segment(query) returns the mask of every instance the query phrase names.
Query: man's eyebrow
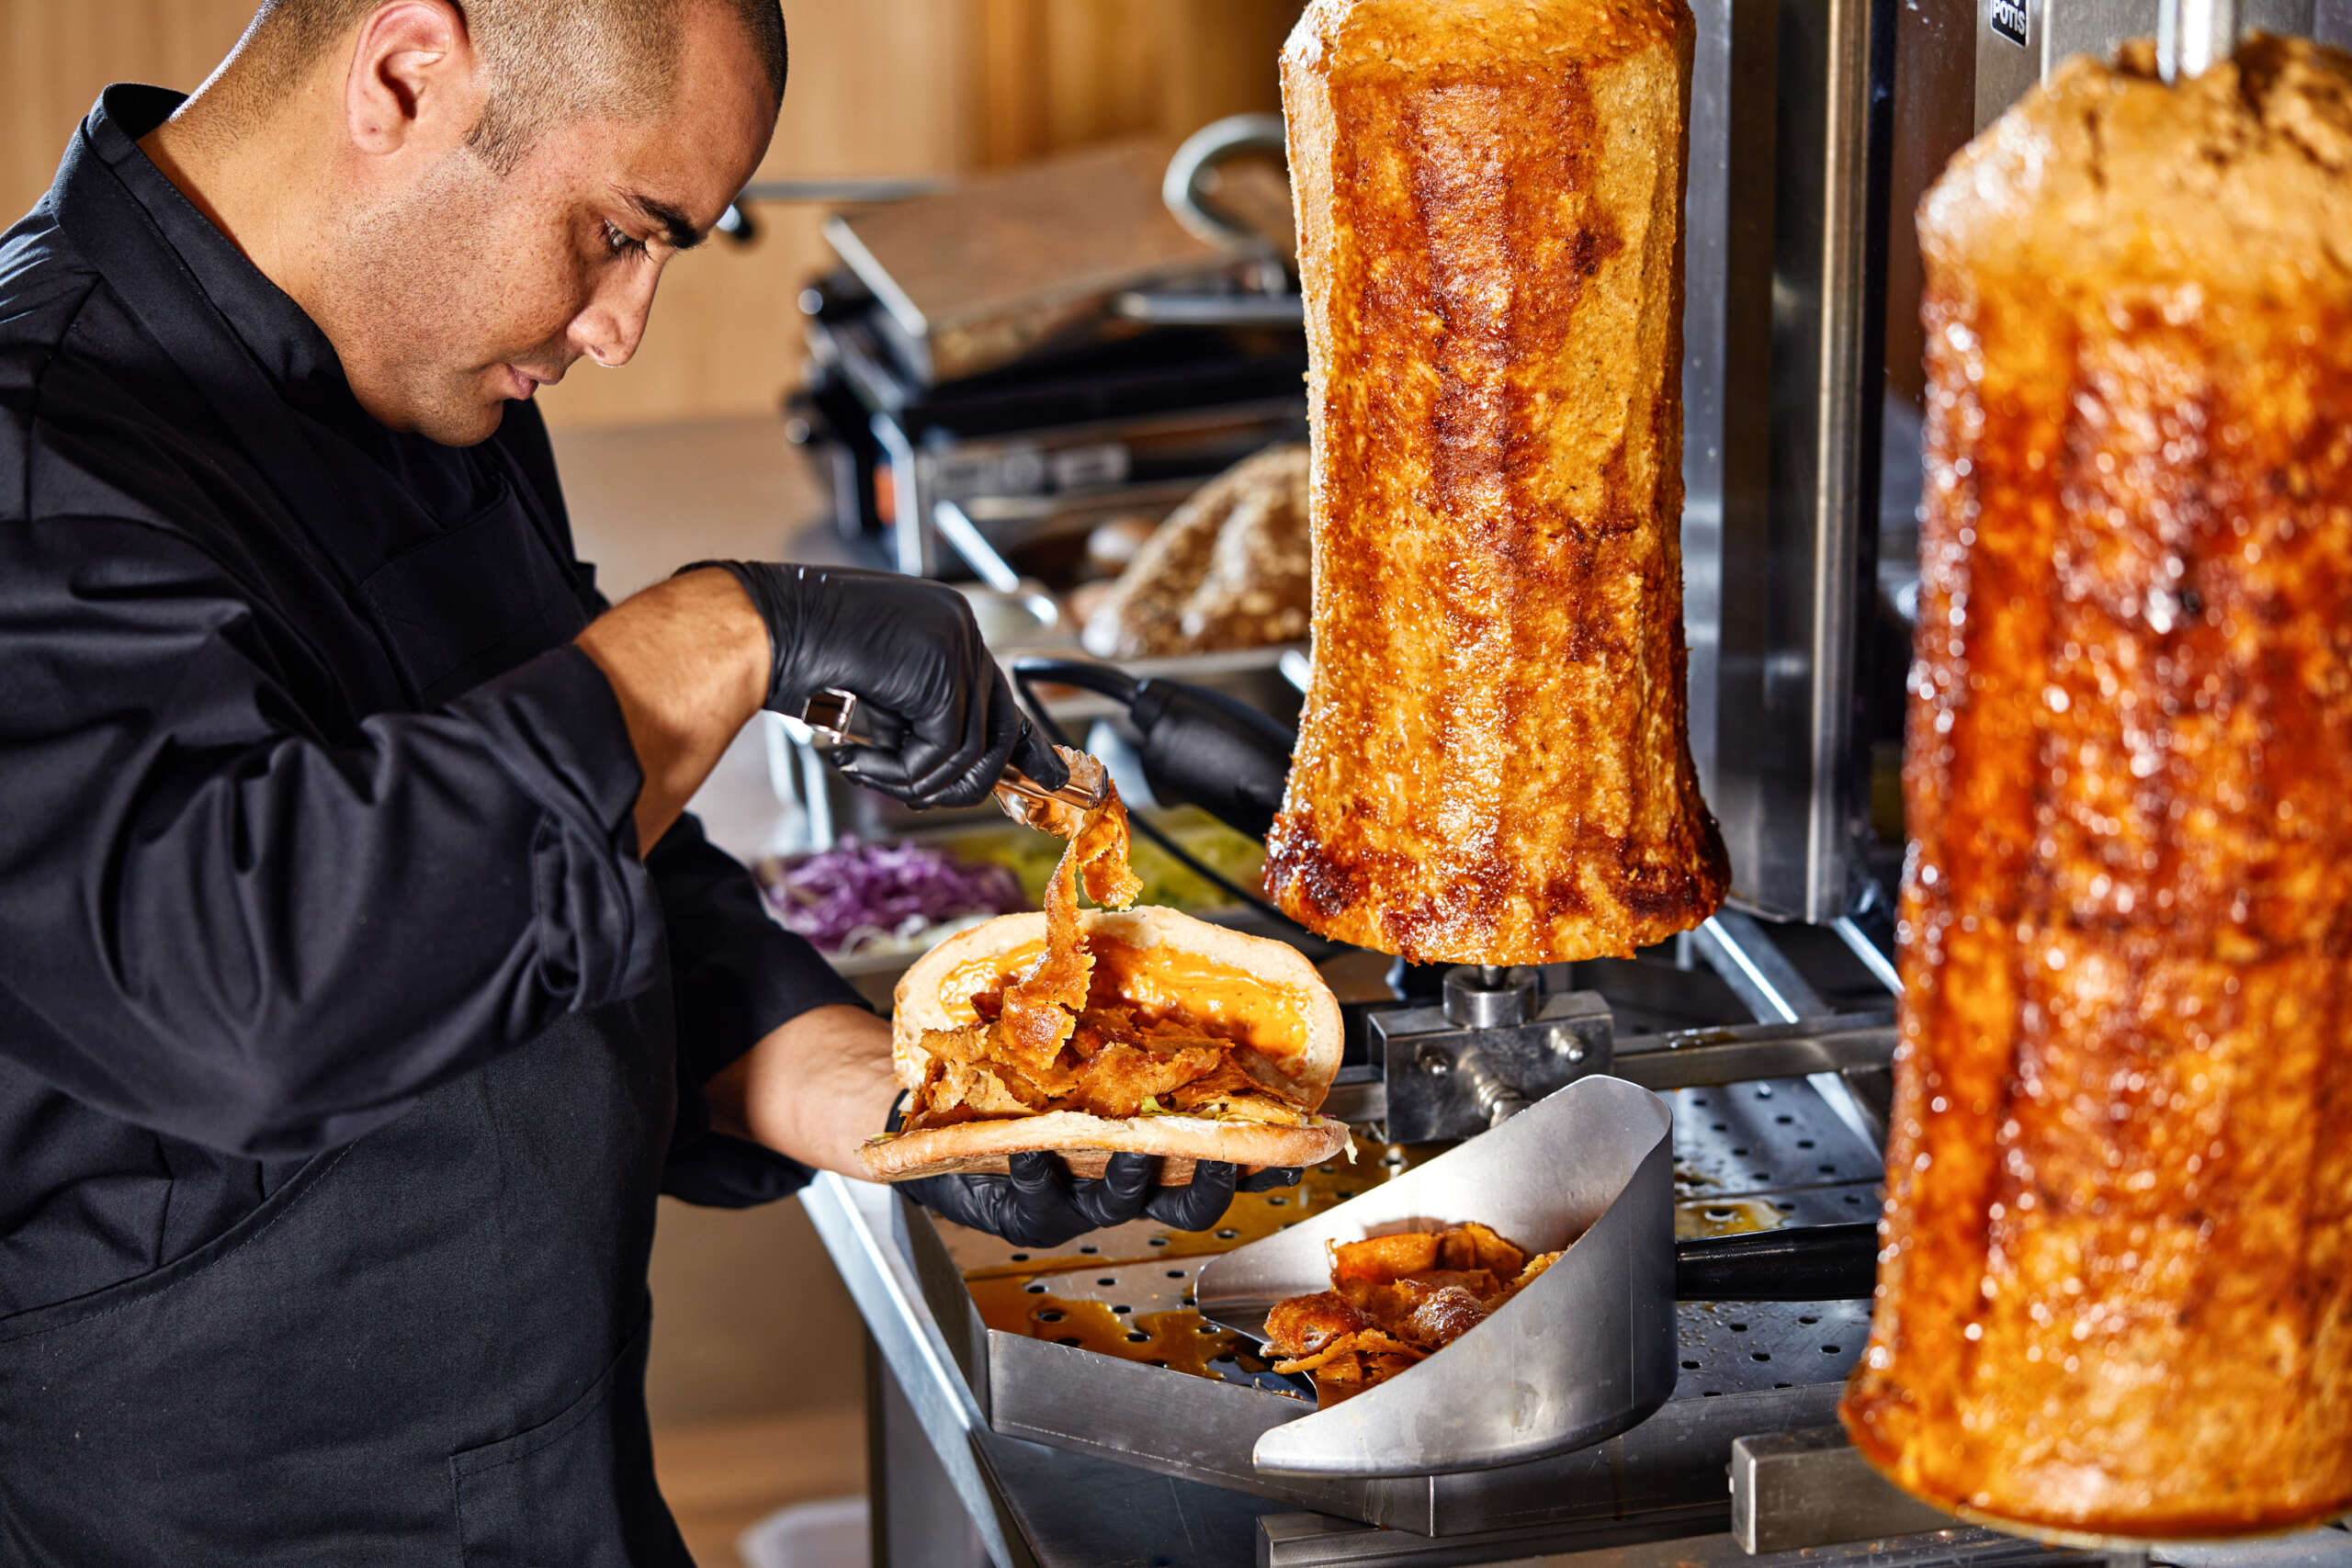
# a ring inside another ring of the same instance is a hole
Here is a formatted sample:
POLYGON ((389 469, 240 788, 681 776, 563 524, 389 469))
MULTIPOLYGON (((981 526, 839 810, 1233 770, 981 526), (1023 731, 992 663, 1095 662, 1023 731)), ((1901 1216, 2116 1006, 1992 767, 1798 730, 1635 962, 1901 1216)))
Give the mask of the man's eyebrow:
POLYGON ((623 192, 624 200, 641 216, 662 230, 664 242, 674 250, 693 249, 703 242, 705 235, 684 211, 670 203, 638 192, 623 192))

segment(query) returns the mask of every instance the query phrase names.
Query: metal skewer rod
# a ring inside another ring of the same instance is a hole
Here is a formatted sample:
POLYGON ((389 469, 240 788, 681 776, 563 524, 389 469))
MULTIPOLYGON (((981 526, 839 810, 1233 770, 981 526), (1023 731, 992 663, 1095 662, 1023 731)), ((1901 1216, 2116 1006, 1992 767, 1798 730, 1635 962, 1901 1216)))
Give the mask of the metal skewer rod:
POLYGON ((2158 59, 2160 74, 2165 83, 2173 84, 2194 77, 2233 54, 2240 24, 2238 0, 2162 0, 2158 28, 2158 59))

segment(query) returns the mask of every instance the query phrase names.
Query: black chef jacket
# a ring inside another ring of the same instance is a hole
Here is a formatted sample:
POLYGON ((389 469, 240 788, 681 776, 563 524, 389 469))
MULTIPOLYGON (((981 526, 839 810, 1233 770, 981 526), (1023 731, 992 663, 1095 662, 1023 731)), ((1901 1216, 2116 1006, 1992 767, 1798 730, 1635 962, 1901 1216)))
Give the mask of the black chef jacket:
MULTIPOLYGON (((542 1042, 594 1017, 618 1098, 652 1101, 650 1154, 664 1189, 703 1201, 752 1202, 792 1190, 804 1169, 707 1129, 695 1090, 766 1032, 812 1006, 857 999, 804 942, 766 919, 752 879, 684 818, 641 863, 630 815, 641 780, 613 693, 571 638, 602 603, 572 548, 543 424, 526 403, 481 447, 455 449, 377 426, 355 402, 328 340, 134 146, 180 102, 178 94, 119 85, 102 95, 43 202, 0 239, 0 1373, 17 1324, 32 1347, 71 1345, 45 1318, 211 1261, 287 1187, 340 1161, 341 1235, 435 1179, 424 1154, 344 1159, 390 1138, 469 1151, 492 1132, 423 1138, 420 1103, 455 1130, 466 1099, 525 1100, 492 1070, 526 1075, 537 1121, 562 1121, 566 1075, 590 1071, 542 1042)), ((565 1182, 597 1181, 594 1150, 549 1153, 577 1162, 565 1182)))

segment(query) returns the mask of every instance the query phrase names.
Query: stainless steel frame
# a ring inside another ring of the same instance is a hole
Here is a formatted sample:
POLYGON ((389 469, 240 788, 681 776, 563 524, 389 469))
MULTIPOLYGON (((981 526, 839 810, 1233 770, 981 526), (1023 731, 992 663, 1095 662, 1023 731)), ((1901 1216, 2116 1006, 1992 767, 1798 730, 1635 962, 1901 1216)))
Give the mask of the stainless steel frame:
POLYGON ((894 563, 900 571, 931 575, 938 569, 942 502, 952 502, 969 529, 955 547, 969 560, 972 544, 990 557, 1050 535, 1079 530, 1118 512, 1165 513, 1197 487, 1193 480, 1134 482, 1130 470, 1136 456, 1179 451, 1198 456, 1211 468, 1240 458, 1271 443, 1305 436, 1305 400, 1286 396, 1178 412, 1069 425, 964 440, 913 442, 888 414, 873 415, 871 428, 891 472, 894 563))
POLYGON ((1876 454, 1877 261, 1871 243, 1873 50, 1872 0, 1700 0, 1686 228, 1684 570, 1692 750, 1732 857, 1736 897, 1770 914, 1826 922, 1847 912, 1862 874, 1864 776, 1853 698, 1871 581, 1876 454))
POLYGON ((1979 0, 1976 48, 1976 126, 1980 130, 2065 60, 2080 52, 2109 59, 2120 43, 2134 38, 2177 39, 2188 74, 2194 74, 2227 46, 2221 41, 2252 28, 2282 34, 2312 35, 2320 18, 2315 0, 2226 0, 2219 8, 2210 0, 1979 0))

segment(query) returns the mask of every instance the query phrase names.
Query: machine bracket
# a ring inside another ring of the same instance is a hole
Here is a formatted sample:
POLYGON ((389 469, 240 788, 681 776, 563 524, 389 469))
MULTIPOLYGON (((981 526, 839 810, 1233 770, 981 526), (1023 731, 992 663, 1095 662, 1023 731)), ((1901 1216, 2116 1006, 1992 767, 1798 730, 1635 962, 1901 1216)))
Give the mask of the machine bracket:
MULTIPOLYGON (((1469 1022, 1457 1021, 1445 1007, 1421 1007, 1374 1013, 1368 1021, 1375 1060, 1384 1062, 1387 1132, 1392 1142, 1413 1143, 1472 1136, 1583 1076, 1611 1071, 1615 1031, 1607 1001, 1593 992, 1573 992, 1549 997, 1516 1021, 1484 1021, 1500 1010, 1473 1006, 1469 1022)), ((1460 998, 1452 998, 1454 1014, 1464 1012, 1460 998)))

